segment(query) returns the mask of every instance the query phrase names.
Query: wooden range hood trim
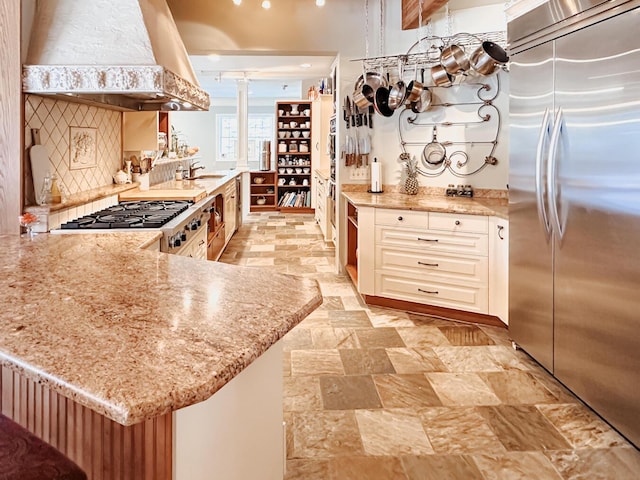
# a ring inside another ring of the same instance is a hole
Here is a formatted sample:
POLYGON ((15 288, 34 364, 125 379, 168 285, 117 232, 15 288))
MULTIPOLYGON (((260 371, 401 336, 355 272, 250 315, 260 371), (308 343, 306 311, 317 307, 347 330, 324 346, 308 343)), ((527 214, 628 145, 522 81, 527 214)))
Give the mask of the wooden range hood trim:
MULTIPOLYGON (((419 27, 419 7, 418 0, 402 0, 402 30, 414 29, 419 27)), ((435 12, 448 3, 448 0, 423 0, 422 5, 422 13, 423 25, 427 22, 435 12)))

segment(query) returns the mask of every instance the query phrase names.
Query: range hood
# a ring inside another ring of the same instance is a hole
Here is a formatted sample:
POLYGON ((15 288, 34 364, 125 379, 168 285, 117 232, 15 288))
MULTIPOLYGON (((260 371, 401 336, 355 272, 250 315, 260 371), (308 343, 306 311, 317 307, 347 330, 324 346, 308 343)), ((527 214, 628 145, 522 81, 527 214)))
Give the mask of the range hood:
POLYGON ((26 61, 23 67, 23 92, 63 97, 65 100, 93 104, 124 111, 155 110, 208 110, 210 102, 209 94, 201 89, 168 6, 164 0, 45 0, 37 3, 26 61))

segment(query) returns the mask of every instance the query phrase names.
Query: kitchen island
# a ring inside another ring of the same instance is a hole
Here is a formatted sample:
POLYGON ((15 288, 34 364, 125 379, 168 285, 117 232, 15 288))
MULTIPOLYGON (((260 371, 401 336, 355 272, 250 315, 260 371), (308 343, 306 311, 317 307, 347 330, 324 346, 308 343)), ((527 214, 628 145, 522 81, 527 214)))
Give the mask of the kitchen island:
MULTIPOLYGON (((158 240, 157 232, 88 235, 38 235, 32 239, 1 235, 3 248, 0 252, 0 299, 4 308, 0 314, 1 412, 60 450, 96 479, 134 478, 138 479, 207 478, 211 471, 199 472, 191 459, 182 462, 177 451, 192 450, 183 440, 193 421, 184 430, 180 424, 180 413, 226 395, 226 406, 246 406, 259 412, 261 407, 269 404, 278 436, 257 447, 282 453, 282 409, 273 412, 281 391, 281 338, 323 301, 316 281, 249 268, 237 267, 141 249, 158 240), (245 374, 272 383, 272 391, 255 391, 252 398, 246 398, 251 385, 246 382, 237 389, 245 374), (237 392, 244 396, 229 402, 237 392)), ((209 417, 220 414, 215 404, 197 418, 204 433, 222 437, 223 442, 234 446, 239 428, 227 425, 224 431, 207 422, 209 417)), ((243 454, 252 455, 247 444, 237 445, 243 454)), ((240 412, 228 411, 222 414, 232 419, 240 412)), ((275 459, 274 469, 282 465, 282 457, 275 459)), ((269 472, 262 478, 278 478, 269 472)), ((213 459, 216 452, 204 452, 213 459)), ((187 437, 200 433, 189 431, 187 437)))

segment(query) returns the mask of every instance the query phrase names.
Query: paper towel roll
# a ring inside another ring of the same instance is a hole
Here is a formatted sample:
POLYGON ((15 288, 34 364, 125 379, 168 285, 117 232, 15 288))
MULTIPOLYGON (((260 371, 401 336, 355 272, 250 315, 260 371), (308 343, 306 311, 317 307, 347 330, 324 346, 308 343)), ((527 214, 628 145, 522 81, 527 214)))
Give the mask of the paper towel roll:
POLYGON ((382 182, 381 163, 377 161, 377 158, 375 158, 371 164, 371 172, 370 170, 371 178, 371 186, 370 191, 373 193, 378 193, 382 192, 382 182))

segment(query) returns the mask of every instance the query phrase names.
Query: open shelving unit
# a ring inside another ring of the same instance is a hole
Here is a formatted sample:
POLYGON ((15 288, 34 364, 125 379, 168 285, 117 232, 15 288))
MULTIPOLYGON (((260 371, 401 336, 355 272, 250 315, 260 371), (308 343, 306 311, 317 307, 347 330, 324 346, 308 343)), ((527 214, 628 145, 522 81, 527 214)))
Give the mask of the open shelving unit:
POLYGON ((311 150, 312 146, 311 129, 311 117, 312 101, 287 101, 277 102, 276 109, 277 122, 276 135, 277 152, 276 171, 276 208, 282 211, 297 213, 313 213, 311 192, 312 178, 312 162, 311 150))
POLYGON ((250 186, 250 212, 269 211, 276 211, 276 171, 250 171, 250 177, 251 181, 250 186))

